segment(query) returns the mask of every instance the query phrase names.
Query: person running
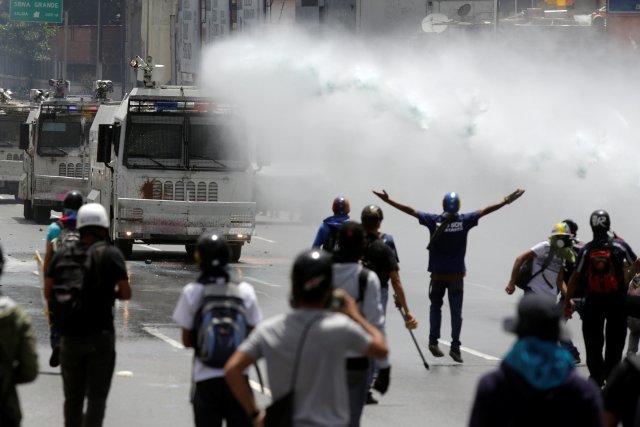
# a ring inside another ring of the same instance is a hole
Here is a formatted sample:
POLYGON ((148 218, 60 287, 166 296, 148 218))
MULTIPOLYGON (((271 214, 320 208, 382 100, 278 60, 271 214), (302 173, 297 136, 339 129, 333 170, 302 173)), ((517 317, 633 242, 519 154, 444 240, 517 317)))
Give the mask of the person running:
POLYGON ((565 314, 570 317, 575 308, 575 303, 572 299, 579 285, 586 287, 586 295, 582 311, 582 329, 586 352, 586 362, 591 377, 601 388, 605 383, 606 379, 622 358, 626 338, 627 322, 626 304, 627 300, 627 286, 624 273, 625 261, 637 270, 640 262, 628 243, 614 235, 610 230, 611 223, 609 214, 603 210, 595 210, 590 217, 590 225, 593 232, 593 239, 584 245, 578 256, 576 268, 569 281, 568 286, 565 314))
POLYGON ((312 244, 312 248, 320 248, 331 253, 337 249, 337 236, 338 230, 342 224, 350 220, 349 214, 350 212, 350 207, 349 200, 342 196, 338 196, 333 200, 332 207, 333 215, 324 219, 317 231, 316 235, 312 244))
POLYGON ((441 310, 445 293, 447 291, 451 316, 452 341, 449 354, 453 360, 459 363, 463 362, 460 350, 461 345, 460 336, 462 324, 463 280, 466 273, 465 258, 467 243, 467 237, 469 230, 477 225, 480 218, 491 213, 516 200, 523 194, 524 190, 518 189, 504 198, 502 202, 488 206, 482 209, 466 213, 459 213, 460 205, 460 199, 458 193, 452 192, 445 194, 442 203, 444 212, 440 214, 429 213, 417 210, 411 207, 392 200, 385 190, 372 192, 380 199, 401 211, 417 218, 420 224, 425 226, 429 229, 431 238, 428 246, 429 256, 428 271, 432 274, 429 289, 430 307, 429 316, 430 320, 429 349, 436 358, 444 356, 438 345, 440 334, 442 314, 441 310))
MULTIPOLYGON (((65 234, 75 231, 78 209, 83 205, 83 196, 79 192, 74 190, 67 193, 63 202, 63 215, 59 220, 51 223, 47 230, 45 255, 43 263, 43 273, 47 272, 52 258, 55 252, 62 242, 65 234)), ((52 351, 49 361, 50 367, 56 367, 60 365, 59 353, 60 349, 59 345, 60 337, 53 324, 49 321, 50 331, 50 343, 52 351)))
POLYGON ((266 320, 259 324, 231 357, 225 366, 225 376, 232 391, 244 409, 254 420, 254 425, 263 425, 266 412, 257 407, 249 386, 243 375, 244 370, 261 358, 265 358, 273 401, 278 402, 292 391, 294 396, 293 402, 292 425, 299 426, 334 427, 345 427, 349 425, 349 396, 347 388, 345 358, 348 352, 353 352, 365 357, 385 358, 388 353, 387 345, 381 332, 361 315, 355 300, 344 291, 334 290, 331 255, 319 250, 307 250, 296 256, 291 273, 291 311, 266 320))
MULTIPOLYGON (((183 289, 173 314, 173 319, 182 328, 182 341, 185 347, 190 348, 196 347, 196 336, 198 332, 194 320, 198 311, 203 303, 203 295, 207 286, 236 287, 244 305, 248 327, 253 328, 262 318, 254 288, 246 282, 235 283, 231 281, 229 265, 230 250, 227 242, 214 233, 205 232, 197 240, 194 256, 200 268, 200 275, 197 280, 186 285, 183 289)), ((222 426, 223 419, 232 427, 252 426, 252 421, 235 398, 225 381, 223 368, 207 366, 198 357, 194 357, 192 379, 195 384, 192 400, 195 425, 201 427, 222 426)), ((244 372, 245 381, 249 380, 244 372)))

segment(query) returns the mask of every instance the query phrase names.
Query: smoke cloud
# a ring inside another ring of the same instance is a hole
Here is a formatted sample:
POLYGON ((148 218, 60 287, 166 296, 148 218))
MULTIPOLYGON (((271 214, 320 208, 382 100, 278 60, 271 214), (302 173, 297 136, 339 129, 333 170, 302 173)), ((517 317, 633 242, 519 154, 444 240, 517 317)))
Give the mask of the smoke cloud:
POLYGON ((378 200, 370 190, 386 189, 395 200, 428 212, 440 212, 442 196, 449 191, 461 193, 462 211, 475 210, 497 202, 518 187, 527 191, 519 201, 481 220, 480 227, 471 232, 469 251, 480 252, 468 258, 468 268, 485 281, 494 276, 497 268, 505 282, 514 257, 547 236, 553 224, 569 217, 580 224, 579 237, 589 241, 591 234, 587 220, 593 210, 602 208, 609 211, 614 229, 632 244, 640 241, 633 205, 640 188, 638 121, 640 114, 638 70, 637 51, 628 51, 614 56, 612 46, 558 44, 554 39, 536 45, 497 41, 493 36, 452 38, 445 33, 424 35, 412 39, 359 37, 352 35, 322 33, 310 34, 291 28, 243 35, 209 46, 205 54, 204 82, 215 95, 231 101, 241 114, 251 143, 270 148, 272 165, 264 170, 292 172, 288 187, 267 196, 273 200, 302 199, 314 224, 330 214, 330 202, 337 195, 349 196, 354 219, 366 203, 377 203, 386 211, 383 228, 395 235, 406 258, 424 260, 428 231, 411 218, 378 200))

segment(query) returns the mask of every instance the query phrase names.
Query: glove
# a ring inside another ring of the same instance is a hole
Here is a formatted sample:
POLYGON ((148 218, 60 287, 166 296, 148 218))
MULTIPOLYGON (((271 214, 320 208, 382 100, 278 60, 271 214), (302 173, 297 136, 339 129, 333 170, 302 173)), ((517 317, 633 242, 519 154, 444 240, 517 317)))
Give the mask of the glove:
POLYGON ((390 382, 390 367, 386 367, 388 368, 383 368, 378 370, 378 375, 373 384, 373 388, 382 394, 384 394, 387 392, 390 382))
POLYGON ((505 197, 504 201, 507 205, 511 203, 520 197, 526 191, 522 189, 518 189, 513 192, 505 197))

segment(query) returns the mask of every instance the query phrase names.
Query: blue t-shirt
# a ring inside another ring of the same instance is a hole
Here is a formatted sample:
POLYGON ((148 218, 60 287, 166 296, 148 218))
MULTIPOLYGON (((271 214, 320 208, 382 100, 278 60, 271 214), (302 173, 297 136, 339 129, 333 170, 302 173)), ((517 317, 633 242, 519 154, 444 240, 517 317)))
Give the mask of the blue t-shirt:
MULTIPOLYGON (((458 274, 465 273, 466 269, 464 260, 466 252, 467 242, 467 236, 470 229, 477 225, 480 217, 480 210, 468 213, 458 214, 448 225, 444 231, 434 242, 429 250, 429 256, 428 271, 437 274, 458 274)), ((443 222, 444 218, 442 214, 434 214, 418 211, 417 216, 420 224, 425 226, 429 229, 431 236, 435 232, 439 224, 443 222)))

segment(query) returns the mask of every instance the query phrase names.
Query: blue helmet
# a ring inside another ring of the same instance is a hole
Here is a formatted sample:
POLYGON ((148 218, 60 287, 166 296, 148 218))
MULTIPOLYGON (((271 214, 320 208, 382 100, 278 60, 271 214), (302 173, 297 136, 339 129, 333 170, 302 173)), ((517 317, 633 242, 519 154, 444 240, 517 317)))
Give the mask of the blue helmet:
POLYGON ((332 206, 332 208, 334 215, 345 215, 349 214, 350 210, 350 206, 349 202, 347 198, 342 196, 339 196, 334 199, 332 206))
POLYGON ((444 196, 443 201, 443 210, 448 213, 452 214, 457 213, 460 208, 460 199, 458 193, 454 192, 449 192, 444 196))

